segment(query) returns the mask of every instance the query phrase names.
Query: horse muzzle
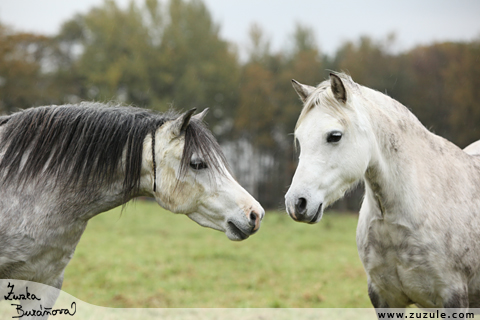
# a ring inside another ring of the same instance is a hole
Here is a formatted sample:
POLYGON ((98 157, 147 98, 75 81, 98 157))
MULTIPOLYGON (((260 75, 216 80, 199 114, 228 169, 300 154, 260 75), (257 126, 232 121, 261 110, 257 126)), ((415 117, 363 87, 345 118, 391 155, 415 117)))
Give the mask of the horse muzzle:
POLYGON ((241 241, 247 239, 251 235, 255 234, 259 230, 261 222, 264 216, 263 209, 260 213, 255 210, 252 210, 247 216, 248 220, 246 223, 235 220, 227 220, 227 227, 226 234, 229 239, 235 241, 241 241))
POLYGON ((289 215, 293 220, 298 222, 302 222, 310 224, 314 224, 318 222, 321 218, 323 214, 323 203, 321 203, 314 209, 309 208, 309 204, 306 198, 298 197, 290 203, 287 199, 286 207, 289 215))

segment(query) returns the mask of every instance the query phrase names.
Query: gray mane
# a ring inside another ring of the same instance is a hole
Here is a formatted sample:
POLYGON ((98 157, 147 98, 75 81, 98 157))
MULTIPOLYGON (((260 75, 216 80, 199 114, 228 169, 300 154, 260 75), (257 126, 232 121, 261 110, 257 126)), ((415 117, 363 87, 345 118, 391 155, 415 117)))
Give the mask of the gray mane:
MULTIPOLYGON (((2 186, 13 186, 20 187, 32 182, 45 183, 46 179, 52 179, 55 186, 64 188, 77 185, 83 188, 97 189, 104 185, 112 183, 116 178, 125 151, 123 191, 125 201, 139 192, 142 161, 143 142, 147 134, 154 132, 167 121, 177 118, 178 114, 171 112, 162 114, 149 110, 131 107, 115 106, 111 104, 91 103, 84 102, 78 105, 49 106, 28 109, 0 118, 2 132, 0 138, 0 154, 4 154, 0 162, 0 174, 2 186)), ((192 155, 195 151, 202 156, 210 167, 219 168, 224 157, 218 144, 208 129, 200 122, 192 119, 185 132, 185 145, 181 162, 182 172, 186 172, 192 155)))

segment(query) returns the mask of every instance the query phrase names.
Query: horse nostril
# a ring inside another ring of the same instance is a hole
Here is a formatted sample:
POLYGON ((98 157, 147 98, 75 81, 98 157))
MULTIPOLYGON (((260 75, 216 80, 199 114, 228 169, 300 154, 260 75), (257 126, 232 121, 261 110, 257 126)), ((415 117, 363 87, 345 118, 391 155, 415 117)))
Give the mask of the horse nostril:
POLYGON ((250 222, 250 223, 252 226, 256 226, 257 218, 258 220, 258 215, 253 211, 252 210, 249 216, 250 222))
POLYGON ((307 200, 305 198, 301 197, 302 198, 298 198, 295 204, 295 208, 296 214, 302 215, 306 213, 307 204, 307 200))

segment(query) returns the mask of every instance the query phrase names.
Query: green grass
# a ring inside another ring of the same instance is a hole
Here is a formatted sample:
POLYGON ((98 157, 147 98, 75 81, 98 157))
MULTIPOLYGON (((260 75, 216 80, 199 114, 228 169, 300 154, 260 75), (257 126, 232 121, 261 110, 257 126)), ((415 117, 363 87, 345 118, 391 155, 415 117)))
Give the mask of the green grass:
POLYGON ((305 307, 370 307, 367 291, 366 276, 357 254, 355 241, 356 215, 327 213, 319 224, 313 225, 296 223, 284 213, 268 212, 258 233, 243 242, 231 242, 223 233, 201 227, 183 215, 176 215, 162 209, 155 203, 139 201, 128 205, 122 214, 120 208, 102 214, 91 220, 76 250, 74 257, 66 269, 63 290, 89 303, 107 307, 280 307, 284 308, 305 307))

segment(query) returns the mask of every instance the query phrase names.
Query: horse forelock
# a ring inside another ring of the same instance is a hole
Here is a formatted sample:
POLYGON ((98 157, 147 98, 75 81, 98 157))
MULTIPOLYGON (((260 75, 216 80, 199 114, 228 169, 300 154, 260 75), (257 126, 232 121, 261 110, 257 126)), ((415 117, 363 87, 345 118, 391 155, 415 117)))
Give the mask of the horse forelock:
POLYGON ((185 141, 180 167, 180 175, 184 176, 189 168, 191 159, 194 154, 200 156, 207 165, 211 174, 215 173, 224 174, 226 170, 230 172, 226 158, 219 144, 210 131, 205 126, 202 122, 196 119, 191 119, 191 120, 185 131, 185 141))
MULTIPOLYGON (((349 108, 349 103, 347 99, 347 104, 341 104, 334 96, 331 90, 329 90, 331 83, 329 79, 320 83, 312 93, 307 97, 295 127, 295 131, 300 125, 312 109, 317 106, 320 106, 334 116, 348 122, 348 118, 345 113, 345 108, 349 108)), ((356 83, 354 83, 350 76, 343 73, 336 73, 336 75, 340 77, 348 92, 351 94, 358 92, 356 83)))

